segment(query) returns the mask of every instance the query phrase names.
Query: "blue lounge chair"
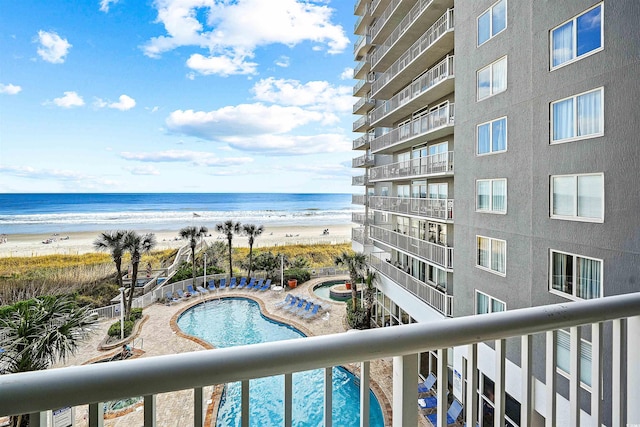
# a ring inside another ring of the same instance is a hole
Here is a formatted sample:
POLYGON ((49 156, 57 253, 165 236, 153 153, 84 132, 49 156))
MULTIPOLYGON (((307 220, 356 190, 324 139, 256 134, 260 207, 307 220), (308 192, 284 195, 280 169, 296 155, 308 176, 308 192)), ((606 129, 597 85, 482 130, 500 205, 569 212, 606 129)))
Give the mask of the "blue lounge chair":
POLYGON ((297 304, 302 302, 301 298, 297 296, 295 296, 290 300, 289 304, 286 305, 281 309, 286 310, 290 310, 296 307, 297 304))
POLYGON ((204 295, 204 294, 208 293, 208 290, 202 286, 197 286, 197 290, 202 294, 204 295))
POLYGON ((192 295, 188 295, 184 294, 183 290, 182 289, 178 289, 177 291, 176 289, 176 294, 178 295, 180 299, 184 299, 189 297, 192 295))
MULTIPOLYGON (((255 278, 251 278, 247 284, 246 284, 246 288, 247 290, 251 290, 255 284, 255 278)), ((245 281, 246 282, 246 279, 244 279, 245 281)))
POLYGON ((244 288, 247 283, 247 281, 246 277, 242 277, 240 280, 238 285, 237 288, 244 288))
POLYGON ((192 285, 187 285, 187 292, 194 296, 197 296, 201 293, 194 289, 192 285))
POLYGON ((288 307, 285 307, 285 310, 292 311, 298 309, 304 305, 306 301, 306 299, 298 297, 297 296, 297 301, 292 304, 288 307))
POLYGON ((226 287, 226 278, 222 278, 220 281, 219 285, 219 289, 225 289, 226 287))
POLYGON ((253 283, 251 287, 249 287, 247 288, 253 291, 258 290, 262 285, 264 281, 264 279, 260 279, 256 280, 254 277, 252 280, 253 283))
POLYGON ((437 407, 437 399, 434 395, 430 397, 420 398, 418 400, 418 404, 421 409, 432 409, 437 407))
POLYGON ((314 317, 318 314, 318 311, 322 308, 321 305, 315 303, 313 309, 304 316, 302 317, 305 319, 310 319, 314 317))
POLYGON ((229 288, 232 289, 236 288, 237 282, 237 281, 236 277, 232 277, 230 280, 229 288))
MULTIPOLYGON (((462 411, 462 404, 458 400, 454 399, 448 410, 446 415, 447 417, 447 425, 455 423, 458 417, 462 411)), ((426 417, 431 423, 431 424, 435 426, 437 422, 437 413, 427 414, 426 417)))
POLYGON ((271 287, 271 279, 267 279, 267 281, 257 290, 262 291, 266 291, 270 289, 271 287))
POLYGON ((432 391, 432 389, 436 382, 436 378, 434 374, 430 373, 428 377, 426 378, 424 382, 418 384, 418 393, 428 393, 432 391))
POLYGON ((275 307, 280 307, 284 306, 289 303, 291 303, 292 299, 294 298, 293 295, 289 294, 285 297, 285 299, 275 304, 275 307))
POLYGON ((170 304, 174 302, 178 302, 180 300, 176 298, 175 298, 172 293, 171 291, 167 291, 166 294, 166 299, 169 305, 170 304))
POLYGON ((207 289, 210 291, 215 291, 217 289, 215 285, 215 280, 213 279, 208 282, 208 283, 207 289))
POLYGON ((310 311, 308 311, 313 304, 313 301, 309 300, 308 300, 306 304, 301 307, 291 312, 299 316, 303 316, 305 314, 309 312, 310 311))

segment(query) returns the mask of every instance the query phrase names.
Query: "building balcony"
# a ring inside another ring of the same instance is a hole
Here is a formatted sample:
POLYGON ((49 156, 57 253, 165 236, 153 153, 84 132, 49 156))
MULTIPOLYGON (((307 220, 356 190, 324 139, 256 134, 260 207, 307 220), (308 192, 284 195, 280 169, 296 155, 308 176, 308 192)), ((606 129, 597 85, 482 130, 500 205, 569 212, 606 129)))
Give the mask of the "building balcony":
POLYGON ((454 37, 453 30, 453 9, 449 9, 410 47, 389 67, 383 67, 385 54, 391 46, 378 46, 370 55, 370 64, 378 64, 375 70, 383 72, 372 85, 372 91, 377 99, 388 99, 402 87, 410 83, 416 75, 420 75, 424 69, 430 68, 437 60, 453 50, 453 41, 454 37))
POLYGON ((448 175, 453 175, 454 169, 454 151, 435 154, 420 158, 413 159, 381 166, 372 167, 369 171, 369 181, 372 182, 412 179, 448 175))
POLYGON ((363 174, 365 175, 353 176, 352 179, 352 186, 364 186, 368 184, 368 178, 367 174, 363 174))
POLYGON ((356 0, 354 7, 354 15, 364 15, 365 11, 369 6, 370 0, 356 0))
POLYGON ((397 122, 405 117, 445 96, 454 92, 454 56, 447 56, 447 57, 414 81, 413 81, 390 99, 384 102, 370 113, 371 125, 378 127, 382 126, 387 127, 393 126, 397 122))
POLYGON ((353 140, 352 147, 353 150, 357 150, 368 149, 369 147, 369 142, 371 138, 369 134, 367 133, 353 140))
POLYGON ((366 3, 363 9, 361 14, 357 14, 359 15, 354 24, 354 34, 364 34, 368 26, 369 26, 373 19, 372 15, 370 13, 369 3, 366 3))
POLYGON ((366 114, 357 119, 353 124, 353 132, 362 132, 366 131, 369 126, 370 121, 369 120, 369 116, 370 115, 366 114))
MULTIPOLYGON (((182 393, 183 406, 179 409, 180 425, 204 426, 207 405, 202 388, 236 382, 242 383, 241 412, 243 426, 250 425, 250 379, 283 375, 282 402, 284 425, 290 426, 296 409, 292 377, 294 373, 322 369, 325 381, 323 406, 319 410, 330 417, 332 410, 332 367, 358 364, 360 391, 360 425, 369 426, 369 392, 371 385, 371 361, 389 358, 393 374, 389 380, 393 391, 390 411, 395 426, 419 426, 417 371, 419 356, 427 352, 438 353, 434 368, 438 382, 432 391, 437 399, 433 424, 439 427, 447 426, 448 395, 463 404, 456 425, 477 426, 484 404, 477 391, 480 372, 490 376, 493 385, 491 407, 497 425, 504 425, 508 387, 519 387, 519 425, 581 425, 601 425, 606 418, 615 426, 636 425, 640 418, 637 402, 640 374, 637 368, 637 333, 640 322, 640 292, 616 296, 435 321, 289 340, 120 361, 14 374, 0 375, 0 416, 30 414, 30 426, 45 426, 51 410, 88 405, 87 426, 103 426, 103 402, 144 396, 141 419, 146 427, 166 424, 168 409, 159 405, 161 393, 182 393), (588 329, 592 346, 591 377, 597 379, 587 391, 581 387, 580 374, 582 340, 580 329, 588 329), (568 328, 571 332, 571 345, 567 357, 574 368, 565 379, 557 371, 558 349, 557 330, 568 328), (544 381, 534 376, 534 366, 541 366, 546 373, 544 381), (450 364, 456 369, 452 385, 447 380, 450 364), (464 354, 467 363, 456 365, 455 354, 464 354), (517 356, 516 364, 506 357, 507 348, 517 356), (581 409, 581 402, 590 406, 589 414, 581 409), (490 351, 492 357, 482 357, 484 350, 490 351)), ((390 274, 384 260, 376 263, 379 274, 390 274)))
POLYGON ((429 263, 434 264, 448 270, 453 270, 453 248, 423 240, 390 230, 385 228, 371 225, 369 231, 369 235, 374 241, 378 241, 386 245, 397 249, 403 252, 421 259, 429 263))
POLYGON ((371 209, 387 212, 401 214, 447 222, 452 221, 454 217, 453 213, 454 199, 407 198, 380 196, 369 196, 369 205, 371 209))
MULTIPOLYGON (((416 40, 420 39, 423 34, 425 28, 431 28, 446 15, 447 8, 453 8, 453 0, 439 1, 428 0, 416 1, 411 11, 406 14, 384 41, 375 36, 372 28, 371 33, 374 37, 374 43, 380 47, 381 49, 372 60, 372 69, 379 71, 385 71, 411 46, 415 47, 416 40)), ((453 45, 453 39, 449 43, 453 45)))
POLYGON ((359 37, 354 44, 354 57, 357 59, 362 57, 367 54, 369 50, 372 46, 371 41, 371 35, 366 34, 359 37))
POLYGON ((353 79, 365 79, 370 70, 370 54, 368 54, 358 62, 354 70, 353 79))
POLYGON ((453 133, 455 105, 452 103, 447 103, 429 112, 414 118, 408 123, 402 126, 395 128, 391 131, 371 141, 371 151, 377 154, 391 154, 395 151, 404 149, 408 149, 413 145, 449 135, 453 133))
POLYGON ((370 154, 366 154, 353 159, 352 160, 352 168, 367 167, 373 166, 375 161, 374 155, 370 154))
POLYGON ((361 212, 356 212, 352 213, 352 222, 362 225, 369 225, 367 224, 373 223, 374 219, 373 220, 373 215, 368 215, 368 217, 365 213, 361 212))
MULTIPOLYGON (((411 1, 405 0, 390 0, 382 13, 378 17, 377 12, 379 5, 375 4, 372 7, 372 12, 373 16, 377 16, 377 20, 370 27, 370 33, 375 43, 382 43, 389 35, 393 30, 397 24, 407 13, 411 8, 411 1)), ((429 2, 433 2, 433 0, 428 0, 429 2)))
POLYGON ((361 98, 354 104, 353 109, 353 114, 367 114, 375 105, 375 101, 368 96, 366 96, 361 98))
POLYGON ((359 80, 354 86, 353 91, 353 96, 358 97, 362 97, 366 95, 366 94, 370 92, 371 84, 371 83, 368 78, 363 80, 359 80))
POLYGON ((366 206, 367 204, 367 196, 365 195, 352 195, 352 204, 366 206))
POLYGON ((352 240, 359 243, 363 245, 368 245, 372 244, 372 242, 370 238, 366 235, 365 228, 363 227, 359 227, 357 228, 353 228, 352 231, 352 240))

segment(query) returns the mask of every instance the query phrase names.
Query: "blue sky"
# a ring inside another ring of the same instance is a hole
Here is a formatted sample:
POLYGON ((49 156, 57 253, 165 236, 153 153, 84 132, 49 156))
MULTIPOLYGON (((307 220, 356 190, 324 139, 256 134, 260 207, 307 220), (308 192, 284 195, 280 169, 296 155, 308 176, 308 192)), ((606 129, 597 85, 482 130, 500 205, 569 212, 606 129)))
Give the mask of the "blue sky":
POLYGON ((353 2, 345 0, 102 0, 84 1, 24 0, 0 2, 0 192, 351 192, 352 105, 353 30, 353 2))

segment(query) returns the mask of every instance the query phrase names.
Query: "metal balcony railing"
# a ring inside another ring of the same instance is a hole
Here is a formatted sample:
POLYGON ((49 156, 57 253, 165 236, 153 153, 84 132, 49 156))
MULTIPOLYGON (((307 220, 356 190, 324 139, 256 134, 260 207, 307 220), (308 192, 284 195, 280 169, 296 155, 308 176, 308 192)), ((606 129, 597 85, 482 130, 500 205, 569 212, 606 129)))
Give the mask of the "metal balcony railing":
POLYGON ((371 138, 369 134, 368 133, 364 135, 353 140, 352 147, 353 150, 357 150, 368 145, 371 138))
POLYGON ((353 130, 354 132, 358 130, 360 128, 368 124, 369 122, 369 114, 365 114, 362 116, 353 123, 353 130))
POLYGON ((360 156, 352 160, 352 168, 354 168, 366 166, 372 166, 374 163, 374 155, 372 154, 367 154, 360 156))
MULTIPOLYGON (((390 113, 426 92, 444 80, 454 75, 454 56, 450 55, 434 66, 420 77, 404 88, 391 98, 375 109, 370 114, 370 122, 374 123, 390 113)), ((379 82, 379 78, 373 84, 374 87, 379 82)))
POLYGON ((352 195, 352 204, 362 205, 366 205, 367 203, 367 196, 365 195, 352 195))
POLYGON ((417 216, 445 221, 453 219, 453 209, 454 199, 416 198, 408 198, 381 196, 369 196, 369 206, 373 209, 388 212, 417 216))
POLYGON ((354 86, 353 90, 353 94, 355 97, 355 94, 368 82, 365 80, 359 80, 354 86))
POLYGON ((370 45, 371 43, 371 36, 367 34, 363 35, 361 35, 356 41, 354 44, 354 54, 356 57, 359 56, 359 51, 363 49, 366 45, 370 45))
POLYGON ((433 175, 452 174, 454 170, 454 151, 439 153, 423 157, 381 166, 372 167, 369 171, 369 181, 373 182, 378 181, 386 181, 396 179, 401 179, 422 177, 426 177, 433 175))
MULTIPOLYGON (((461 381, 467 384, 460 424, 475 426, 478 421, 478 368, 490 366, 494 389, 494 413, 497 425, 504 425, 506 397, 507 338, 519 337, 508 342, 518 346, 519 368, 509 372, 509 382, 521 381, 520 406, 520 426, 532 425, 534 416, 545 418, 547 425, 555 425, 562 400, 557 396, 560 389, 557 379, 557 329, 571 329, 570 363, 575 367, 567 380, 569 425, 580 425, 580 418, 587 418, 590 425, 600 426, 606 415, 614 426, 636 425, 639 421, 635 389, 640 381, 634 345, 640 318, 640 292, 623 295, 430 322, 380 328, 354 333, 345 333, 226 348, 14 374, 0 375, 0 416, 31 414, 31 427, 46 425, 47 411, 89 404, 88 426, 103 426, 102 402, 144 395, 144 426, 153 427, 157 422, 156 415, 166 412, 157 406, 157 394, 193 389, 192 399, 184 402, 184 413, 193 412, 193 426, 204 425, 204 403, 203 387, 240 381, 242 385, 242 426, 249 426, 249 380, 284 374, 284 418, 286 427, 291 425, 293 405, 292 373, 324 368, 325 384, 332 384, 332 366, 359 363, 361 395, 360 426, 369 426, 370 360, 393 358, 393 390, 392 413, 394 425, 418 426, 416 374, 420 352, 437 351, 436 427, 446 427, 448 385, 449 348, 466 349, 466 366, 459 372, 461 381), (581 352, 580 325, 591 326, 592 378, 603 379, 594 382, 586 396, 579 377, 581 352), (545 383, 533 376, 533 339, 544 338, 543 352, 536 347, 535 361, 544 363, 546 374, 545 383), (479 362, 479 346, 491 341, 495 358, 479 362), (580 402, 586 399, 592 403, 589 415, 580 410, 580 402), (610 414, 602 413, 609 407, 610 414)), ((332 389, 325 386, 324 414, 326 426, 331 426, 332 389)))
POLYGON ((358 186, 367 185, 368 183, 368 178, 366 174, 365 175, 353 176, 352 179, 352 185, 354 186, 358 186))
POLYGON ((372 239, 383 243, 404 252, 449 270, 453 269, 453 248, 423 240, 390 230, 385 228, 371 225, 369 229, 369 234, 372 239))
POLYGON ((373 152, 379 151, 394 146, 410 139, 425 135, 436 130, 444 127, 453 125, 455 109, 453 103, 447 103, 447 104, 434 110, 416 117, 406 124, 402 126, 395 128, 391 131, 371 141, 371 148, 373 152))
MULTIPOLYGON (((374 39, 384 26, 385 24, 393 14, 394 11, 397 7, 403 0, 392 0, 385 10, 375 23, 371 27, 369 32, 374 39)), ((374 2, 372 9, 372 13, 377 8, 377 2, 374 2)), ((431 2, 432 0, 428 0, 431 2)))
MULTIPOLYGON (((373 215, 369 214, 368 217, 365 213, 359 212, 355 212, 353 213, 352 214, 352 222, 363 225, 373 223, 374 219, 373 215)), ((363 238, 364 240, 364 235, 363 238)))
POLYGON ((358 228, 353 228, 352 231, 352 240, 359 243, 363 245, 367 245, 372 244, 372 242, 370 238, 366 235, 365 229, 364 227, 360 227, 358 228))

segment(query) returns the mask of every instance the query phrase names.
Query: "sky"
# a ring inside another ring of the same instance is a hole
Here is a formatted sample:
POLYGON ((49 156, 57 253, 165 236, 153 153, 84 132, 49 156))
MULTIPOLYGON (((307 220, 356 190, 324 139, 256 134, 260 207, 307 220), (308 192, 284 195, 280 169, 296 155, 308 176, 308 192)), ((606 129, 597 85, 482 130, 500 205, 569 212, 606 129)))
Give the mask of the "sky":
POLYGON ((0 193, 173 192, 272 192, 351 193, 352 140, 359 135, 352 134, 353 42, 353 1, 347 0, 143 0, 24 0, 0 2, 0 193))

